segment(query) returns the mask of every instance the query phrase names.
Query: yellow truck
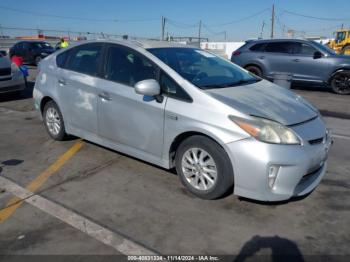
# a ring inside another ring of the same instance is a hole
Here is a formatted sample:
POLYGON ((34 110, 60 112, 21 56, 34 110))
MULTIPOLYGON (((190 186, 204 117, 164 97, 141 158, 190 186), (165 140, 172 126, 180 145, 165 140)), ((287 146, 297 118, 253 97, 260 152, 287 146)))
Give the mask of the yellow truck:
POLYGON ((339 55, 340 54, 350 55, 350 29, 341 29, 337 31, 336 32, 336 36, 334 40, 332 40, 328 43, 329 47, 336 51, 339 55))

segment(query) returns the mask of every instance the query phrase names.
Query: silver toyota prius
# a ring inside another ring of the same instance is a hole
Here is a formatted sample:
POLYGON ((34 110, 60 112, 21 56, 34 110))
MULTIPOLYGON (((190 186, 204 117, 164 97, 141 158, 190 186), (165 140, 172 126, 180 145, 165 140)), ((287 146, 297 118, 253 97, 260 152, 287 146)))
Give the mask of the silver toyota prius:
POLYGON ((103 41, 85 42, 60 51, 46 58, 41 62, 34 90, 35 105, 42 117, 49 135, 56 140, 64 140, 68 133, 168 169, 175 167, 182 183, 196 196, 206 199, 216 199, 233 191, 236 195, 263 201, 278 201, 308 194, 319 184, 326 171, 328 152, 332 139, 317 109, 296 94, 255 76, 230 62, 198 48, 160 41, 103 41))

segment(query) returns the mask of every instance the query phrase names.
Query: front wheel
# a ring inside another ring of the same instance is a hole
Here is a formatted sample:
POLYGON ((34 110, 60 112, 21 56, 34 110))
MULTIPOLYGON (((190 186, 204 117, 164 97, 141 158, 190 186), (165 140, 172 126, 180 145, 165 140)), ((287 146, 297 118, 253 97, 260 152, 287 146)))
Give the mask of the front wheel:
POLYGON ((250 72, 259 77, 263 78, 263 74, 261 69, 259 67, 255 66, 249 66, 245 67, 246 70, 250 72))
POLYGON ((54 140, 61 141, 66 137, 66 135, 64 123, 62 115, 57 105, 54 101, 48 101, 44 107, 43 116, 46 129, 49 134, 54 140))
POLYGON ((332 89, 335 93, 343 95, 347 95, 350 94, 350 70, 344 70, 338 72, 331 78, 330 83, 332 89))
POLYGON ((216 199, 225 195, 233 185, 233 171, 231 162, 226 152, 222 147, 212 140, 206 137, 197 135, 195 136, 191 136, 181 143, 176 153, 176 169, 182 183, 189 191, 198 197, 204 199, 216 199))

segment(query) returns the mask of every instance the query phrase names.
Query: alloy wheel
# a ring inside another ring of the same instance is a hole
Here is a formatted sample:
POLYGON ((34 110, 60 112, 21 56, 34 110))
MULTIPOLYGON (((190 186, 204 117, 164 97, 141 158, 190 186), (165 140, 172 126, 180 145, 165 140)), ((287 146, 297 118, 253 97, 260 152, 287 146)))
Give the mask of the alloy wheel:
POLYGON ((216 164, 212 156, 206 151, 200 148, 189 148, 183 155, 181 163, 182 171, 188 183, 193 187, 198 190, 205 191, 212 189, 216 182, 218 173, 216 164))
POLYGON ((49 107, 46 112, 46 124, 50 133, 54 136, 56 136, 60 133, 61 127, 61 122, 60 117, 58 112, 55 108, 51 107, 49 107))
POLYGON ((348 72, 339 72, 333 77, 332 82, 332 87, 335 92, 339 94, 350 94, 350 73, 348 72))

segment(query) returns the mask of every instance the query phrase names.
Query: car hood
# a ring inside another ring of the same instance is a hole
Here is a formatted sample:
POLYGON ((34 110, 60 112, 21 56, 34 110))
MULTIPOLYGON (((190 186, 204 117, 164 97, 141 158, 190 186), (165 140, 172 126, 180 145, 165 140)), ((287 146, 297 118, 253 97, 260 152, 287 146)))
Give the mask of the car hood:
POLYGON ((0 69, 4 68, 8 68, 11 67, 11 61, 6 57, 0 57, 0 69))
POLYGON ((245 114, 273 120, 285 125, 292 125, 306 121, 318 116, 318 113, 316 109, 305 100, 291 91, 285 89, 265 80, 263 80, 253 84, 232 87, 206 90, 205 92, 225 104, 245 114))

